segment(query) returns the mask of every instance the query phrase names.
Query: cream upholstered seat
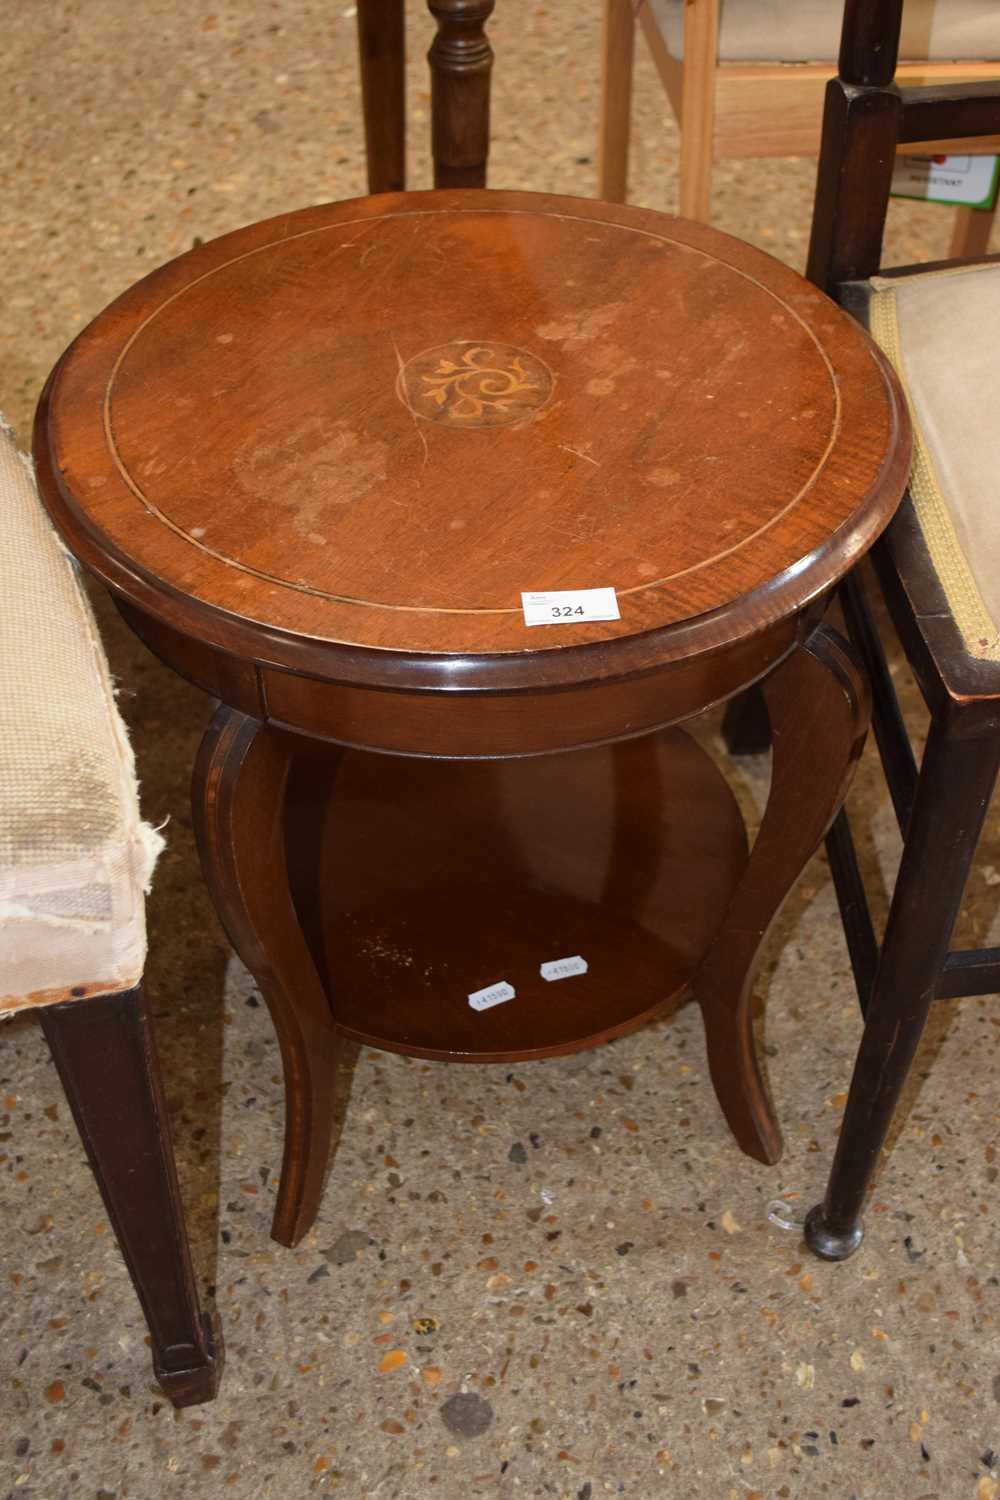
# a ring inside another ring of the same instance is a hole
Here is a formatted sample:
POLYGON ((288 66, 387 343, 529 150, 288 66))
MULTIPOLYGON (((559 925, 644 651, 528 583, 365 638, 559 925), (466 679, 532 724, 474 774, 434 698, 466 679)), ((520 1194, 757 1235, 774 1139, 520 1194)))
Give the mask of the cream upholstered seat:
POLYGON ((147 1318, 155 1372, 168 1397, 179 1406, 212 1399, 217 1379, 210 1329, 201 1316, 188 1246, 149 1011, 142 984, 146 945, 144 897, 162 838, 140 820, 133 757, 92 613, 70 562, 40 505, 29 460, 17 451, 12 434, 0 418, 0 1021, 28 1008, 36 1008, 112 1224, 147 1318))
POLYGON ((0 904, 0 1013, 134 987, 141 977, 146 950, 144 896, 161 839, 140 820, 132 752, 115 702, 107 664, 90 609, 71 563, 40 507, 28 458, 18 452, 9 428, 0 425, 0 904))
MULTIPOLYGON (((841 7, 826 0, 798 0, 793 5, 784 0, 720 0, 718 58, 731 62, 768 61, 795 62, 834 61, 838 53, 842 20, 841 7)), ((996 56, 1000 42, 1000 21, 995 0, 910 0, 904 9, 900 59, 945 61, 996 56)), ((645 0, 672 56, 683 57, 685 0, 645 0)))
POLYGON ((904 383, 914 424, 915 446, 910 492, 923 539, 968 654, 981 659, 1000 660, 1000 526, 997 521, 996 479, 1000 471, 1000 431, 996 418, 997 391, 1000 386, 1000 264, 989 263, 897 277, 873 277, 867 311, 870 331, 894 363, 904 383))

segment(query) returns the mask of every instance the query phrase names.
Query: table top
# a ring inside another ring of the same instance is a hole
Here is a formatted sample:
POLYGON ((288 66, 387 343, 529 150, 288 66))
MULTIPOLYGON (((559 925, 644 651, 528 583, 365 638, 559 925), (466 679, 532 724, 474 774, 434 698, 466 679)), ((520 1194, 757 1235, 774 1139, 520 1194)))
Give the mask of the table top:
POLYGON ((896 381, 866 335, 804 279, 764 254, 709 228, 649 211, 548 195, 470 191, 388 195, 302 210, 229 234, 162 267, 119 298, 83 332, 57 367, 40 411, 35 446, 44 498, 74 552, 140 609, 239 656, 378 682, 381 662, 412 663, 422 682, 515 683, 534 672, 552 683, 660 663, 742 638, 801 608, 843 574, 888 522, 906 480, 909 436, 896 381), (616 589, 621 620, 525 626, 522 591, 616 589))

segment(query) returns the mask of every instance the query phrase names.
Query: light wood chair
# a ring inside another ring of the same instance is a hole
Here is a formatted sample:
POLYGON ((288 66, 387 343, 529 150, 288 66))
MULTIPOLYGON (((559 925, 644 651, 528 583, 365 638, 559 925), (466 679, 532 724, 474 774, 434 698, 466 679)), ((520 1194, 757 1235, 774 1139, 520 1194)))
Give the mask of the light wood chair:
MULTIPOLYGON (((816 155, 819 149, 824 88, 836 71, 840 10, 826 0, 803 0, 793 6, 770 0, 605 0, 599 162, 599 196, 610 201, 625 201, 627 187, 635 24, 639 23, 681 131, 679 213, 708 223, 713 163, 724 159, 816 155)), ((905 9, 898 82, 902 86, 967 83, 1000 77, 1000 9, 989 0, 910 0, 905 9)), ((968 256, 986 251, 994 213, 961 207, 957 210, 950 254, 968 256)), ((948 142, 947 150, 985 155, 1000 151, 1000 139, 948 142)), ((935 153, 943 143, 907 143, 907 153, 935 153)))

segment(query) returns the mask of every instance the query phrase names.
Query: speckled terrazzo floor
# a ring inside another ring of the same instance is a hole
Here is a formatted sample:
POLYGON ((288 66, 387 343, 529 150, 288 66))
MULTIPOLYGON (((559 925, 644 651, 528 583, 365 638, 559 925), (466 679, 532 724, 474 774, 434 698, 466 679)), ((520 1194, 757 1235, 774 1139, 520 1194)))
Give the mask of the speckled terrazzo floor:
MULTIPOLYGON (((267 1239, 280 1151, 281 1094, 276 1047, 266 1012, 229 952, 199 883, 186 804, 187 778, 207 704, 145 654, 103 605, 101 619, 139 756, 147 816, 171 821, 151 907, 150 976, 197 1270, 225 1325, 228 1358, 217 1403, 175 1415, 152 1384, 142 1320, 35 1023, 18 1019, 0 1034, 0 1497, 294 1496, 335 1491, 354 1500, 463 1496, 694 1496, 708 1499, 993 1500, 1000 1492, 1000 1403, 996 1204, 998 1004, 972 999, 936 1012, 870 1212, 864 1249, 842 1267, 812 1261, 797 1234, 767 1222, 767 1203, 782 1194, 799 1211, 821 1193, 860 1027, 827 871, 817 859, 781 917, 761 980, 769 1070, 788 1144, 782 1165, 766 1170, 741 1157, 725 1132, 707 1080, 699 1020, 690 1009, 636 1036, 570 1059, 509 1069, 448 1067, 363 1051, 355 1066, 346 1123, 318 1226, 296 1253, 267 1239)), ((40 7, 0 0, 5 58, 0 134, 3 405, 25 438, 44 374, 74 332, 130 281, 193 242, 290 207, 363 190, 352 9, 298 0, 213 8, 186 0, 52 0, 40 7)), ((498 0, 493 185, 593 192, 599 0, 498 0)), ((716 222, 800 266, 804 255, 812 163, 730 163, 716 177, 716 222)), ((672 209, 676 138, 645 56, 638 66, 634 200, 672 209)), ((852 797, 868 874, 883 887, 897 853, 887 801, 869 755, 852 797)), ((966 939, 999 939, 1000 821, 993 815, 962 919, 966 939)), ((944 252, 948 212, 896 205, 889 258, 902 261, 944 252)), ((426 183, 426 15, 413 3, 412 181, 426 183)), ((733 776, 750 816, 766 796, 766 768, 740 764, 733 776)))

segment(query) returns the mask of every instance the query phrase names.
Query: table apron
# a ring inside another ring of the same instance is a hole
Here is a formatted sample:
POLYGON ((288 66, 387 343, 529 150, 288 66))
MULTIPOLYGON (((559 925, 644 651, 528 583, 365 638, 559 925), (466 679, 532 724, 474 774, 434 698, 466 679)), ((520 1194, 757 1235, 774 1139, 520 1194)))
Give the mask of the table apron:
POLYGON ((541 754, 623 740, 681 722, 726 699, 773 669, 807 633, 810 623, 804 615, 787 618, 730 647, 623 680, 506 693, 407 691, 365 687, 305 676, 231 656, 179 632, 119 599, 118 605, 127 622, 153 652, 170 667, 224 703, 281 728, 340 745, 392 754, 464 759, 492 759, 541 754))

